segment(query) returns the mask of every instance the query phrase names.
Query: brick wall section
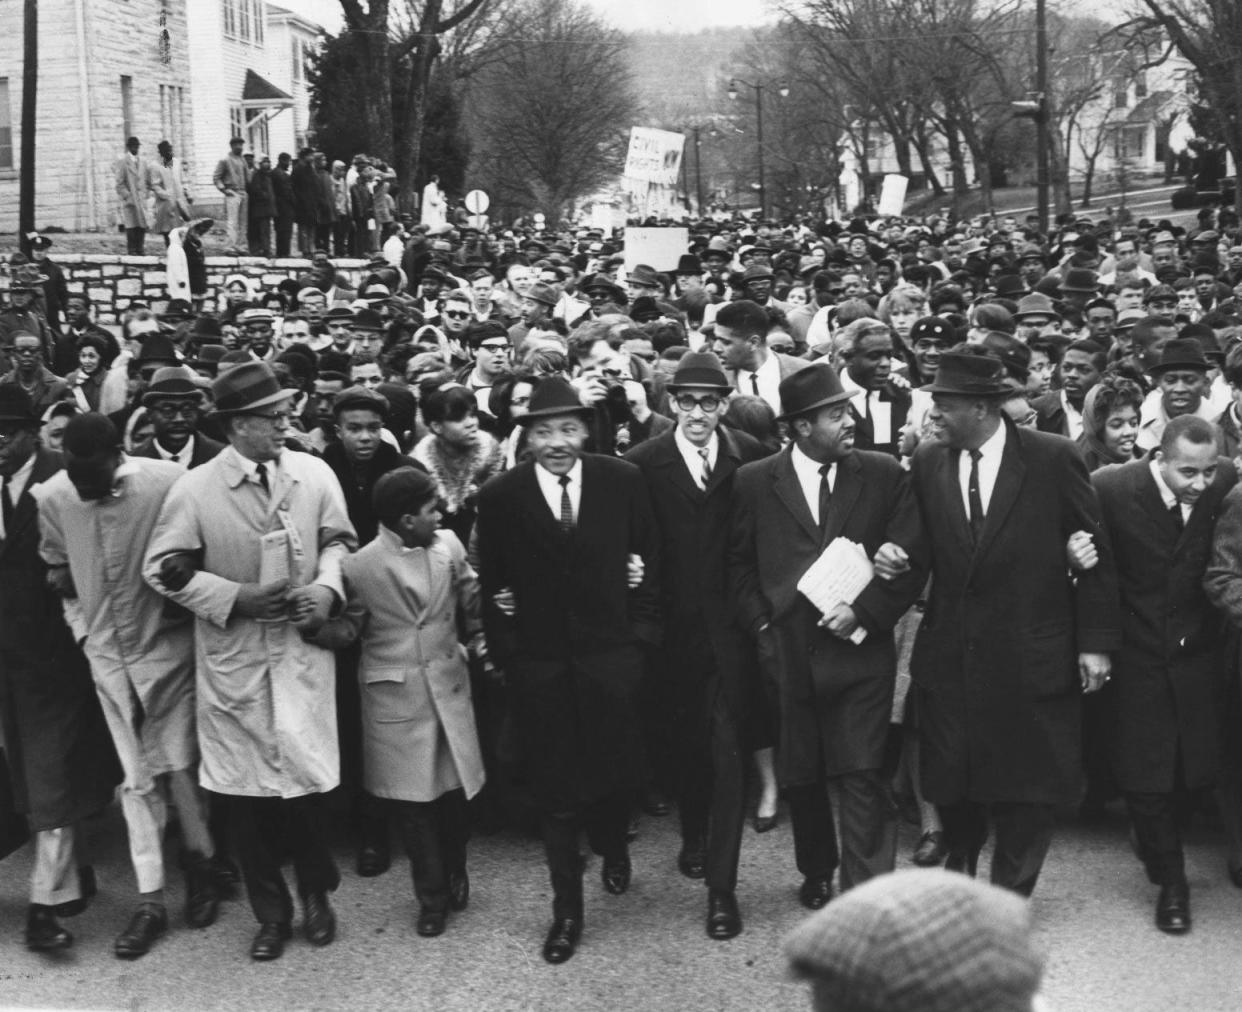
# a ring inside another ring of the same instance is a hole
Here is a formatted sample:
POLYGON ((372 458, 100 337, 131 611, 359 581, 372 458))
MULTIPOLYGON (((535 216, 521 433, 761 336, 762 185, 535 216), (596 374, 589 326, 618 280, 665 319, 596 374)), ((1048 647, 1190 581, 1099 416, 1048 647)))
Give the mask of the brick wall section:
MULTIPOLYGON (((70 292, 85 291, 92 299, 97 322, 115 327, 121 314, 136 300, 146 301, 158 314, 167 303, 165 263, 162 257, 76 254, 64 254, 54 258, 65 272, 70 292)), ((310 269, 310 261, 298 258, 267 260, 262 258, 208 257, 206 261, 210 290, 208 305, 212 307, 227 275, 241 274, 255 281, 265 289, 273 289, 284 280, 294 278, 310 269)), ((336 268, 354 283, 358 282, 366 260, 341 259, 334 261, 336 268)), ((7 258, 0 261, 0 294, 7 298, 10 276, 7 258)))

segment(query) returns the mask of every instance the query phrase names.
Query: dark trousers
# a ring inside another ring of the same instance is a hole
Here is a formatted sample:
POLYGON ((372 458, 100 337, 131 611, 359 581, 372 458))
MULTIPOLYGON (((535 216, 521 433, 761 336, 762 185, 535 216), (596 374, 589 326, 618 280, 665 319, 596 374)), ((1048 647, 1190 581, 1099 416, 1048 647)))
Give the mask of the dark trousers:
POLYGON ((1174 793, 1149 793, 1125 792, 1125 799, 1135 834, 1138 853, 1152 881, 1159 884, 1176 884, 1185 882, 1184 854, 1178 820, 1178 795, 1174 793))
POLYGON ((299 897, 335 891, 341 879, 327 844, 321 795, 313 794, 295 798, 224 796, 237 860, 240 866, 253 912, 260 923, 291 923, 293 912, 291 896, 282 873, 282 865, 287 858, 292 860, 299 897))
POLYGON ((267 257, 271 257, 271 217, 257 217, 249 220, 247 237, 248 243, 248 250, 251 255, 267 257))
POLYGON ((276 258, 286 258, 290 256, 292 232, 293 228, 293 219, 289 217, 275 216, 274 222, 276 258))
POLYGON ((128 255, 144 255, 146 229, 140 227, 136 228, 125 228, 128 255))
POLYGON ((313 219, 298 222, 298 245, 299 251, 303 256, 308 258, 315 248, 315 237, 316 227, 313 219))
POLYGON ((364 789, 361 717, 361 699, 357 673, 361 646, 356 643, 336 653, 336 694, 338 737, 340 761, 340 786, 334 800, 344 803, 351 832, 357 846, 377 848, 386 854, 389 849, 388 807, 364 789))
POLYGON ((841 888, 845 890, 895 868, 897 822, 879 770, 864 770, 829 778, 821 777, 817 783, 786 788, 785 795, 789 804, 797 867, 804 877, 831 877, 839 863, 841 888), (836 789, 839 801, 840 847, 834 827, 832 809, 828 790, 830 782, 836 789))
POLYGON ((350 220, 346 218, 338 218, 332 225, 333 248, 335 257, 346 257, 351 256, 352 252, 350 240, 350 220))
POLYGON ((449 877, 466 871, 466 848, 469 837, 468 816, 464 792, 459 789, 448 792, 433 802, 393 801, 403 845, 410 862, 415 895, 424 911, 447 912, 449 900, 449 877))
POLYGON ((581 921, 583 917, 583 865, 579 848, 580 833, 585 829, 591 850, 606 860, 616 860, 626 854, 630 797, 618 794, 572 810, 542 813, 541 828, 553 892, 553 913, 555 918, 573 918, 581 921))
POLYGON ((966 801, 950 805, 937 805, 945 834, 944 841, 952 862, 954 855, 964 855, 967 868, 973 873, 980 852, 989 835, 989 818, 995 826, 996 838, 991 873, 991 883, 1028 897, 1032 894, 1051 843, 1055 822, 1055 807, 1048 804, 1008 802, 979 803, 966 801))
POLYGON ((732 891, 736 888, 738 864, 745 817, 745 766, 737 716, 729 712, 722 693, 716 690, 716 678, 709 676, 702 691, 694 694, 694 709, 676 708, 682 733, 675 739, 678 806, 683 844, 690 847, 706 846, 706 885, 712 889, 732 891))

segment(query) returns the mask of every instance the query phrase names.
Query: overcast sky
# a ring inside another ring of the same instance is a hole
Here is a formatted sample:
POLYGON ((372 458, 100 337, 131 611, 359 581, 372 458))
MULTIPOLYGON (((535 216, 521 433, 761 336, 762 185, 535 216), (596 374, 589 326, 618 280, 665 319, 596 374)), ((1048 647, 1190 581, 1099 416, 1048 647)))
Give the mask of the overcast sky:
MULTIPOLYGON (((600 16, 622 28, 688 31, 710 26, 756 25, 771 19, 765 0, 623 0, 585 0, 600 16)), ((341 23, 340 4, 335 0, 275 0, 279 5, 298 12, 322 24, 330 31, 336 31, 341 23)))

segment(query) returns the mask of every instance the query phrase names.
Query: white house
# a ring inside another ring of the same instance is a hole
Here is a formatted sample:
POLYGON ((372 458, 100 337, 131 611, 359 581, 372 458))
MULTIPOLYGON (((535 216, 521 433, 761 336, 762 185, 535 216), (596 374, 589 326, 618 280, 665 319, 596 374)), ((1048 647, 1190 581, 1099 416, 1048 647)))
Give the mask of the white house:
POLYGON ((294 155, 306 142, 309 124, 309 100, 306 79, 306 57, 319 43, 320 27, 302 16, 262 0, 191 0, 187 7, 189 29, 195 43, 188 54, 195 146, 200 155, 193 168, 193 184, 201 205, 218 202, 211 178, 218 160, 227 153, 230 137, 243 136, 247 152, 274 156, 285 150, 294 155))

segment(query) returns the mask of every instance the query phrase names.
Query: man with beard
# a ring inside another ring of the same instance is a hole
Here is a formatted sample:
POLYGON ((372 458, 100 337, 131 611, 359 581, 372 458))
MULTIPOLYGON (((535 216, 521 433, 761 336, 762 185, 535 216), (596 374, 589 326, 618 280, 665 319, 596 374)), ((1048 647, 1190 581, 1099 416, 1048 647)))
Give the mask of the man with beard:
POLYGON ((153 425, 153 436, 134 449, 134 457, 168 460, 178 464, 184 469, 192 469, 212 459, 224 448, 223 444, 196 431, 202 412, 202 391, 194 373, 185 366, 171 366, 157 370, 142 397, 142 405, 147 408, 153 425))
POLYGON ((584 923, 583 864, 579 840, 584 828, 593 851, 601 855, 602 886, 613 896, 627 892, 632 874, 627 842, 629 803, 643 776, 638 695, 644 668, 643 647, 658 645, 661 637, 659 597, 660 545, 643 474, 633 464, 585 452, 588 412, 567 380, 552 375, 536 386, 528 413, 520 418, 533 459, 495 478, 481 489, 478 505, 478 544, 488 646, 494 661, 507 675, 516 737, 531 790, 541 814, 541 827, 553 892, 553 922, 541 951, 546 962, 562 963, 574 956, 584 923), (633 554, 646 564, 641 582, 631 590, 628 570, 633 554), (509 590, 512 606, 503 611, 497 597, 509 590))
POLYGON ((1039 431, 1061 435, 1077 441, 1083 430, 1082 410, 1088 391, 1098 382, 1107 365, 1107 352, 1094 342, 1084 340, 1072 343, 1066 349, 1058 366, 1062 382, 1062 389, 1050 391, 1031 402, 1038 416, 1037 425, 1039 431))
POLYGON ((923 441, 912 457, 911 479, 925 531, 932 589, 911 661, 924 795, 940 812, 950 869, 973 875, 991 823, 997 833, 990 881, 1027 896, 1033 892, 1052 838, 1057 806, 1078 802, 1081 761, 1081 694, 1100 690, 1110 673, 1110 653, 1121 645, 1116 578, 1096 499, 1079 449, 1069 441, 1013 424, 1000 407, 1012 392, 1002 363, 982 348, 962 346, 940 358, 929 419, 935 439, 923 441), (1073 582, 1066 577, 1065 544, 1077 530, 1094 536, 1099 564, 1073 582))

